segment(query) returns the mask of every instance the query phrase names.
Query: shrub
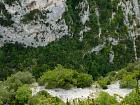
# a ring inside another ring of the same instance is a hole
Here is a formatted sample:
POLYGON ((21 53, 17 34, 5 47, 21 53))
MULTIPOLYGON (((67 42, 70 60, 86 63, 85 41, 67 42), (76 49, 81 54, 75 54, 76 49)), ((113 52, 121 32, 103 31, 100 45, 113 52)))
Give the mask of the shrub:
POLYGON ((100 79, 98 82, 101 87, 101 88, 106 89, 107 89, 107 85, 111 84, 110 83, 110 79, 107 77, 100 79))
POLYGON ((93 81, 92 80, 92 76, 88 74, 80 73, 79 73, 77 81, 77 87, 87 87, 91 86, 91 85, 93 81))
POLYGON ((34 78, 33 78, 31 73, 29 72, 22 72, 21 71, 17 72, 17 73, 10 76, 10 78, 9 76, 5 82, 4 80, 5 85, 7 86, 9 90, 14 89, 16 91, 18 88, 19 87, 23 85, 24 84, 30 84, 36 81, 35 80, 34 78))
POLYGON ((79 73, 75 71, 70 69, 66 69, 59 65, 55 68, 55 69, 51 71, 45 72, 39 80, 39 83, 45 85, 47 89, 48 88, 62 88, 69 89, 73 87, 87 87, 91 85, 92 83, 92 76, 88 74, 80 73, 79 73))
POLYGON ((3 105, 7 103, 8 102, 9 102, 11 94, 10 93, 6 88, 6 86, 4 86, 3 82, 0 82, 0 105, 3 105))
POLYGON ((137 86, 137 82, 133 77, 133 75, 126 75, 125 78, 124 76, 120 82, 120 87, 123 88, 135 88, 137 86))
POLYGON ((29 87, 25 85, 24 85, 20 87, 19 87, 16 93, 16 97, 15 95, 17 101, 19 101, 16 103, 22 104, 27 102, 30 97, 31 99, 32 94, 30 93, 32 93, 29 87))
POLYGON ((99 105, 117 105, 118 103, 116 99, 112 96, 111 96, 107 93, 103 92, 101 93, 100 93, 96 100, 96 104, 99 105))
POLYGON ((121 80, 124 76, 128 74, 128 73, 125 69, 121 69, 121 70, 117 72, 116 77, 116 79, 121 80))
POLYGON ((140 105, 140 93, 138 93, 135 91, 132 92, 122 100, 121 105, 140 105))
POLYGON ((65 105, 62 100, 61 100, 57 97, 53 97, 50 95, 48 95, 50 94, 45 91, 41 91, 43 92, 39 92, 36 96, 33 96, 33 97, 29 99, 28 104, 29 105, 65 105))

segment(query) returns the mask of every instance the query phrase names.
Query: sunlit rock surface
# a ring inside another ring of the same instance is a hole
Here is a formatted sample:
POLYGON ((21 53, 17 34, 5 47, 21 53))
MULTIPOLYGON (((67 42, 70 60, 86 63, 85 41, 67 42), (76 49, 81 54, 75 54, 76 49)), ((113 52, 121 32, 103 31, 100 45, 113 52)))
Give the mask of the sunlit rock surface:
POLYGON ((56 96, 63 100, 64 102, 69 101, 75 100, 77 99, 81 99, 79 100, 90 98, 94 98, 98 97, 99 93, 103 91, 108 93, 109 94, 113 96, 115 95, 119 96, 117 98, 118 101, 121 101, 123 97, 124 98, 127 95, 131 92, 132 92, 132 89, 121 89, 119 83, 119 81, 116 82, 108 86, 108 89, 95 88, 97 87, 95 86, 87 88, 73 88, 69 90, 62 89, 58 88, 54 89, 45 89, 45 86, 38 86, 38 84, 33 84, 35 85, 31 88, 32 90, 32 95, 36 95, 39 92, 44 90, 51 94, 52 96, 56 96), (121 96, 122 98, 120 98, 121 96))
POLYGON ((64 19, 62 19, 62 16, 65 11, 66 6, 64 0, 20 0, 20 2, 15 2, 11 5, 5 4, 5 7, 8 12, 12 15, 12 21, 14 21, 13 25, 8 27, 2 26, 0 24, 0 32, 2 37, 3 35, 3 38, 1 38, 1 42, 17 42, 22 43, 28 46, 33 46, 35 47, 40 46, 44 46, 48 44, 49 42, 53 41, 58 38, 60 38, 65 35, 68 35, 68 28, 66 24, 64 19), (29 14, 34 11, 38 11, 37 12, 36 14, 32 14, 34 15, 32 20, 27 20, 25 21, 27 14, 29 14), (38 15, 41 14, 41 16, 38 15), (36 17, 34 16, 37 15, 36 17), (24 22, 23 20, 24 18, 24 22))

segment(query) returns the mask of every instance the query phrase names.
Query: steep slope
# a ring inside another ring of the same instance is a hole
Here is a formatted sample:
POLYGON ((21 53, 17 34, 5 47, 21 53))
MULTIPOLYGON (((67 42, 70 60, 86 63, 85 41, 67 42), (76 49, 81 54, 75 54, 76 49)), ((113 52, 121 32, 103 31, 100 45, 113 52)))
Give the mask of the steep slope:
POLYGON ((3 42, 16 42, 16 41, 24 44, 28 46, 35 46, 33 47, 39 46, 43 46, 49 44, 47 43, 55 40, 55 39, 63 36, 68 34, 68 29, 64 19, 61 19, 62 15, 65 11, 65 2, 62 0, 16 0, 9 2, 11 1, 4 0, 2 4, 2 1, 1 4, 3 7, 4 8, 1 7, 1 24, 0 28, 1 36, 4 37, 0 40, 3 42), (7 20, 5 20, 5 15, 6 13, 10 15, 10 18, 7 18, 7 20), (9 23, 10 20, 11 22, 11 24, 7 24, 9 23))
POLYGON ((27 46, 33 46, 31 47, 25 48, 20 45, 11 45, 7 44, 0 49, 0 54, 4 56, 0 58, 1 68, 3 72, 8 68, 9 72, 10 71, 18 70, 20 68, 30 68, 33 66, 41 66, 46 63, 51 68, 55 67, 55 65, 60 64, 68 68, 72 68, 87 72, 90 74, 92 74, 94 79, 99 75, 103 75, 110 71, 119 69, 124 66, 128 63, 133 62, 140 59, 140 34, 139 21, 140 23, 139 0, 65 0, 35 0, 1 0, 0 7, 0 45, 7 42, 11 42, 13 43, 17 42, 25 44, 27 46), (45 46, 43 47, 37 47, 39 46, 45 46))

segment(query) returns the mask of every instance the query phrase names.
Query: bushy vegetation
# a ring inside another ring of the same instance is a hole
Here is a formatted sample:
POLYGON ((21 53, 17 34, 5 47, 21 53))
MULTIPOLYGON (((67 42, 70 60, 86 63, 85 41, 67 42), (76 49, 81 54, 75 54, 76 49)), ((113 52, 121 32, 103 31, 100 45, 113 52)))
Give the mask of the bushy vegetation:
POLYGON ((135 88, 138 86, 138 80, 140 80, 140 62, 136 62, 136 63, 131 64, 133 63, 128 64, 125 68, 124 68, 115 72, 115 71, 109 73, 104 77, 99 78, 98 82, 101 87, 105 89, 106 87, 107 89, 107 85, 108 85, 112 82, 116 81, 120 81, 120 87, 123 88, 132 88, 130 89, 135 88))
POLYGON ((44 73, 39 80, 39 83, 45 85, 47 89, 48 88, 60 88, 69 89, 73 87, 87 87, 91 86, 93 80, 91 75, 82 73, 79 73, 75 71, 70 69, 66 69, 64 68, 60 65, 58 65, 54 70, 50 71, 44 73))
POLYGON ((98 82, 101 87, 101 88, 106 89, 107 89, 107 84, 108 86, 111 82, 111 80, 107 77, 106 77, 99 79, 98 82))
POLYGON ((11 5, 15 2, 19 2, 19 0, 4 0, 4 4, 5 3, 9 5, 11 5))
MULTIPOLYGON (((135 61, 132 39, 128 36, 128 27, 124 23, 124 16, 122 8, 118 6, 119 0, 88 0, 90 8, 90 13, 89 20, 83 25, 80 19, 79 12, 81 11, 81 7, 78 7, 80 2, 84 0, 67 0, 66 2, 68 9, 64 14, 63 17, 65 19, 70 31, 71 36, 66 36, 59 40, 52 42, 47 46, 35 48, 31 47, 26 47, 23 45, 15 43, 16 44, 5 44, 0 50, 0 80, 4 80, 0 82, 0 105, 67 105, 58 98, 50 96, 48 93, 44 92, 39 93, 35 96, 31 96, 31 91, 28 86, 33 83, 37 78, 41 84, 45 85, 48 88, 63 88, 68 89, 72 87, 86 87, 91 85, 92 81, 92 76, 95 81, 99 78, 98 84, 99 83, 101 87, 106 88, 108 84, 115 80, 119 80, 122 88, 136 88, 136 90, 129 95, 125 97, 123 101, 120 103, 117 102, 114 97, 110 96, 106 93, 101 93, 97 99, 91 99, 77 102, 76 105, 140 105, 139 96, 140 98, 138 82, 140 75, 139 77, 140 66, 139 62, 135 64, 129 64, 126 68, 119 70, 120 68, 124 67, 129 63, 135 61), (99 52, 90 52, 92 48, 105 43, 105 47, 99 52), (92 28, 88 32, 84 32, 82 41, 78 41, 81 36, 79 34, 81 30, 82 30, 86 27, 92 28), (116 45, 114 45, 107 39, 110 38, 119 39, 119 43, 116 45), (109 62, 109 54, 112 50, 114 53, 114 58, 112 63, 109 62), (95 8, 99 10, 99 18, 96 14, 95 8), (100 27, 102 30, 102 33, 100 37, 98 36, 100 27), (111 18, 114 11, 116 14, 112 20, 111 18), (98 17, 100 22, 100 26, 98 24, 98 17), (62 66, 55 66, 60 63, 62 66), (112 70, 113 72, 106 74, 112 70), (98 77, 103 76, 102 79, 98 77), (105 78, 103 77, 107 74, 105 78)), ((0 1, 0 25, 5 26, 11 26, 13 23, 11 14, 7 11, 4 4, 0 1)), ((34 20, 41 18, 45 18, 47 13, 43 13, 44 11, 37 10, 30 11, 30 12, 23 16, 24 17, 20 20, 24 23, 28 23, 34 20)), ((138 36, 136 41, 138 57, 140 57, 139 52, 140 54, 140 41, 138 36)), ((4 0, 4 2, 11 6, 13 2, 20 0, 4 0)), ((130 16, 129 21, 132 21, 133 16, 130 16)), ((66 103, 69 105, 72 103, 66 103)))
POLYGON ((30 88, 28 86, 24 85, 20 87, 19 87, 16 92, 16 96, 15 97, 17 101, 16 103, 21 104, 25 105, 24 104, 26 103, 27 103, 27 102, 32 96, 32 92, 30 88))
POLYGON ((26 105, 65 105, 65 103, 58 98, 57 97, 53 97, 46 92, 47 91, 41 91, 43 92, 39 92, 36 96, 34 96, 28 100, 28 104, 26 105))
POLYGON ((125 97, 121 103, 123 105, 139 105, 140 103, 140 93, 135 91, 131 92, 128 96, 125 97))
POLYGON ((53 97, 48 93, 45 91, 39 92, 37 95, 33 96, 32 95, 31 86, 30 86, 33 82, 34 84, 35 79, 32 77, 31 73, 27 72, 19 72, 15 74, 14 74, 9 77, 4 81, 0 82, 0 105, 6 105, 4 104, 11 105, 65 105, 63 101, 62 101, 58 98, 57 97, 53 97))
POLYGON ((120 87, 123 88, 135 88, 137 86, 137 82, 136 79, 134 79, 132 75, 128 75, 124 77, 123 77, 121 81, 120 82, 120 87))
POLYGON ((118 105, 118 103, 116 99, 112 96, 111 96, 108 94, 104 92, 100 93, 101 94, 97 97, 96 101, 96 105, 118 105))
MULTIPOLYGON (((113 70, 117 70, 125 66, 129 63, 135 60, 133 48, 133 44, 132 40, 128 37, 128 33, 127 28, 124 23, 124 16, 122 8, 117 6, 119 1, 120 0, 88 0, 90 8, 90 13, 89 20, 83 26, 80 18, 79 13, 81 11, 81 7, 78 5, 84 0, 67 0, 66 3, 69 9, 64 13, 63 17, 66 21, 66 23, 71 31, 70 30, 71 36, 66 36, 59 40, 54 41, 45 47, 32 48, 30 47, 24 48, 23 45, 17 44, 13 45, 7 44, 2 48, 0 50, 0 56, 2 56, 0 59, 0 73, 1 71, 0 77, 1 79, 5 78, 15 71, 18 71, 22 69, 27 69, 32 71, 32 67, 39 68, 47 64, 52 70, 58 64, 60 64, 67 68, 70 68, 78 70, 85 71, 92 75, 95 80, 100 76, 105 76, 105 74, 113 70), (99 18, 102 30, 102 34, 100 38, 98 37, 99 31, 99 27, 97 23, 97 17, 95 9, 98 8, 100 16, 99 18), (93 52, 89 53, 92 48, 105 42, 105 47, 99 52, 93 52), (89 32, 84 32, 82 41, 79 41, 80 35, 79 36, 80 31, 84 29, 85 26, 92 28, 89 32), (112 45, 108 40, 109 36, 116 39, 120 39, 118 45, 112 45), (110 51, 114 51, 114 58, 113 63, 109 63, 109 55, 110 51), (110 20, 111 16, 112 16, 112 12, 116 12, 114 19, 110 20)), ((38 10, 33 10, 23 16, 22 20, 26 23, 30 22, 35 19, 42 18, 46 18, 45 12, 38 10)), ((140 46, 138 39, 136 43, 137 45, 137 52, 139 53, 140 46)), ((4 20, 0 19, 2 24, 5 23, 4 20)), ((6 21, 6 25, 12 22, 6 21)), ((11 19, 11 14, 5 17, 10 17, 11 19)), ((10 2, 16 0, 7 0, 10 2)), ((4 6, 0 6, 1 9, 4 6)), ((38 77, 36 73, 34 75, 38 77)), ((3 13, 7 13, 6 11, 3 13)), ((41 72, 37 74, 41 74, 41 72)))
POLYGON ((35 9, 29 12, 30 13, 25 14, 21 20, 22 22, 26 24, 29 23, 34 20, 43 19, 47 19, 47 15, 46 17, 47 13, 49 13, 49 11, 42 11, 38 9, 35 9))
POLYGON ((27 72, 17 72, 17 73, 12 75, 6 79, 7 80, 1 82, 0 85, 0 102, 3 104, 0 104, 1 105, 7 104, 10 105, 17 105, 19 104, 24 105, 25 101, 26 103, 28 99, 31 95, 31 91, 28 86, 30 85, 28 84, 31 84, 35 82, 35 79, 33 78, 31 73, 27 72))
MULTIPOLYGON (((32 73, 26 72, 17 72, 9 77, 5 80, 0 82, 0 105, 6 105, 4 104, 11 105, 139 105, 140 99, 139 101, 140 93, 139 95, 140 90, 137 88, 131 93, 127 96, 120 102, 118 102, 116 101, 116 97, 111 96, 108 94, 104 92, 101 92, 98 97, 94 99, 90 98, 85 100, 80 100, 71 102, 67 102, 65 103, 57 97, 54 97, 45 91, 42 91, 33 96, 32 95, 31 87, 30 86, 35 80, 31 74, 32 73)), ((69 89, 75 82, 75 86, 79 86, 78 85, 83 87, 90 83, 92 80, 91 76, 86 74, 76 72, 76 71, 70 69, 66 69, 60 65, 58 65, 55 69, 44 73, 42 77, 39 79, 45 80, 46 86, 48 86, 49 82, 52 83, 51 86, 55 86, 58 85, 58 87, 61 86, 67 87, 67 85, 69 89), (57 83, 59 82, 60 84, 57 83)), ((110 75, 114 75, 114 73, 110 73, 110 75)))
POLYGON ((6 10, 5 6, 1 1, 0 4, 0 25, 5 26, 10 26, 14 23, 11 18, 12 18, 11 14, 6 10))

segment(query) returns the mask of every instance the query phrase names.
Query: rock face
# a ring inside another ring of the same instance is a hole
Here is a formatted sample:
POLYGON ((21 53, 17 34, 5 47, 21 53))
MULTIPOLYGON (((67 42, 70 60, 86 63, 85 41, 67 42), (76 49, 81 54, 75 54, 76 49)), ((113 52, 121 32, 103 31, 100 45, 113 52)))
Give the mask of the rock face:
POLYGON ((65 1, 61 0, 18 0, 20 1, 16 0, 11 5, 4 3, 4 6, 5 8, 1 9, 1 18, 4 18, 4 13, 6 10, 7 12, 7 13, 11 15, 11 21, 13 21, 13 22, 10 26, 6 26, 6 24, 2 25, 0 25, 0 31, 2 38, 1 37, 1 42, 16 42, 23 43, 28 46, 33 46, 35 47, 40 46, 44 46, 48 44, 49 42, 53 41, 57 38, 59 38, 65 35, 68 35, 68 28, 66 24, 64 19, 62 19, 62 15, 65 11, 66 5, 65 6, 65 1))
MULTIPOLYGON (((79 41, 85 41, 89 42, 89 40, 83 38, 89 37, 95 41, 99 42, 91 42, 95 44, 86 52, 94 53, 98 53, 107 46, 108 42, 111 47, 109 53, 114 52, 109 55, 109 62, 113 63, 115 51, 113 51, 113 46, 116 46, 120 44, 124 44, 124 42, 128 43, 132 43, 132 47, 134 55, 134 59, 138 61, 139 55, 137 50, 140 46, 138 43, 139 41, 139 31, 140 15, 139 4, 138 0, 109 0, 107 3, 106 0, 82 0, 78 1, 68 0, 11 0, 13 1, 7 0, 1 0, 0 3, 0 45, 2 46, 3 43, 9 42, 13 43, 17 42, 25 44, 27 46, 31 46, 35 47, 40 46, 45 46, 50 42, 62 37, 63 36, 68 35, 70 36, 79 35, 79 41), (91 35, 87 35, 87 33, 90 34, 91 35)), ((126 51, 130 45, 123 45, 126 51)))

